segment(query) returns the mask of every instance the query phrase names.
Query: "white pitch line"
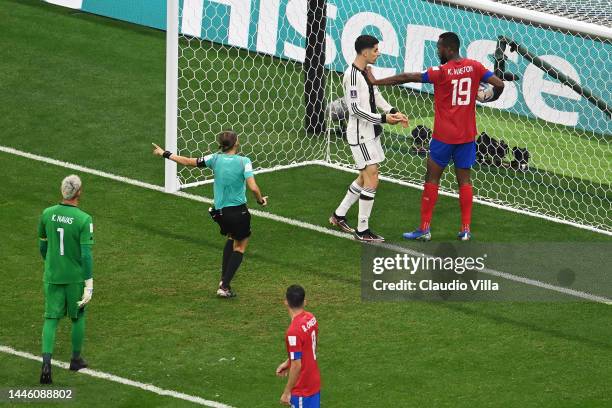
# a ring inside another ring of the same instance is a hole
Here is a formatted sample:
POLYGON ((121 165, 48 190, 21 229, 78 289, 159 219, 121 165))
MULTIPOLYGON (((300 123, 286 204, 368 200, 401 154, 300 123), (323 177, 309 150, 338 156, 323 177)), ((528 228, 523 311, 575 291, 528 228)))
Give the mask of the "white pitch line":
MULTIPOLYGON (((21 151, 10 147, 0 146, 0 151, 35 160, 91 174, 121 182, 157 191, 164 192, 164 187, 155 185, 97 170, 21 151)), ((480 272, 512 281, 536 287, 599 303, 612 304, 612 299, 560 286, 549 284, 544 282, 486 268, 480 272)), ((252 214, 256 216, 329 235, 341 238, 353 240, 352 235, 305 222, 273 214, 268 212, 252 209, 248 209, 252 214)), ((203 203, 212 204, 213 200, 205 197, 182 192, 172 193, 174 195, 203 203)), ((388 244, 379 244, 380 246, 415 255, 421 255, 421 253, 399 246, 388 244)), ((422 254, 428 256, 432 255, 422 254)))
MULTIPOLYGON (((78 373, 134 387, 163 396, 166 396, 191 402, 207 407, 216 408, 233 408, 233 407, 219 402, 207 400, 200 397, 194 396, 171 390, 164 389, 151 384, 147 384, 117 376, 115 375, 87 368, 79 370, 78 373)), ((40 362, 42 362, 42 357, 26 352, 19 351, 7 346, 0 345, 0 352, 40 362)), ((63 361, 52 360, 52 365, 65 369, 69 369, 69 364, 63 361)))

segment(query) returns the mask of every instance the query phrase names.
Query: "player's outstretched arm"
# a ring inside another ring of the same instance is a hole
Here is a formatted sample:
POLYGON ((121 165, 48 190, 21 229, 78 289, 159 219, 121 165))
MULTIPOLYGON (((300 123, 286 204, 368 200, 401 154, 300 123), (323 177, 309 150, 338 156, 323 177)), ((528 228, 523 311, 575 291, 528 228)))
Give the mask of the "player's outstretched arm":
POLYGON ((154 143, 151 144, 154 146, 153 155, 160 156, 173 161, 184 166, 197 167, 197 158, 191 158, 180 156, 168 151, 166 151, 154 143))
POLYGON ((368 79, 372 84, 377 86, 386 85, 394 85, 406 83, 411 82, 422 82, 422 78, 423 74, 419 72, 409 73, 405 72, 400 74, 385 78, 380 79, 376 79, 373 74, 369 66, 366 71, 367 73, 368 79))
POLYGON ((263 196, 255 180, 255 176, 251 176, 246 179, 247 184, 248 188, 252 191, 257 201, 257 203, 263 206, 267 205, 268 196, 263 196))

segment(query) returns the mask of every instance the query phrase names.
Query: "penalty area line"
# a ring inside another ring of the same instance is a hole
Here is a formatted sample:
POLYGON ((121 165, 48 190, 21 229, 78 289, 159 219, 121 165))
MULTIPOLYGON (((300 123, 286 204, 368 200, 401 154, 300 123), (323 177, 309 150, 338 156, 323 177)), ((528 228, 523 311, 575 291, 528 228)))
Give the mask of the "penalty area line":
MULTIPOLYGON (((140 187, 166 193, 163 187, 94 169, 22 151, 9 147, 0 145, 0 151, 22 157, 62 167, 140 187)), ((571 289, 508 273, 485 268, 482 273, 531 286, 537 287, 574 297, 608 305, 612 305, 612 299, 577 290, 571 289)), ((353 240, 353 236, 349 234, 290 218, 255 209, 248 209, 252 214, 259 217, 317 232, 341 238, 353 240)), ((180 191, 170 194, 211 205, 214 201, 205 197, 180 191)), ((432 256, 391 244, 369 244, 383 247, 418 256, 423 255, 432 256)))
MULTIPOLYGON (((160 395, 183 400, 207 407, 216 408, 234 408, 230 406, 219 402, 207 400, 203 398, 186 394, 172 390, 163 389, 154 385, 140 382, 121 377, 111 374, 87 368, 78 371, 77 373, 106 380, 137 388, 160 395)), ((42 357, 37 356, 30 353, 17 350, 7 346, 0 345, 0 352, 24 358, 42 363, 42 357)), ((65 369, 69 369, 70 364, 62 361, 52 360, 52 365, 65 369)))

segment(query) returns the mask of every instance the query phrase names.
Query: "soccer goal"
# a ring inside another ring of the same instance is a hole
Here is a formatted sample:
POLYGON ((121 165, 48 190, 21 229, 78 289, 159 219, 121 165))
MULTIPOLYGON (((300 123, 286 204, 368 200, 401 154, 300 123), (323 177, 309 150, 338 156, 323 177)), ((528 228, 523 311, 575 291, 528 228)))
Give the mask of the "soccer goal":
MULTIPOLYGON (((379 37, 382 55, 373 70, 378 77, 405 71, 420 71, 439 64, 434 43, 443 31, 456 31, 462 40, 461 55, 478 60, 506 81, 506 90, 498 101, 477 107, 478 139, 478 159, 473 178, 476 201, 508 210, 530 214, 612 235, 612 134, 611 125, 612 7, 607 2, 592 0, 584 2, 543 0, 501 1, 475 0, 424 1, 420 0, 341 0, 330 2, 314 0, 167 0, 167 52, 166 147, 183 155, 198 156, 217 150, 215 136, 223 129, 233 129, 240 135, 241 152, 252 159, 257 172, 281 171, 295 166, 322 165, 353 172, 351 153, 344 139, 341 75, 354 58, 353 40, 363 32, 379 37)), ((410 117, 410 128, 386 126, 383 138, 387 159, 381 168, 382 179, 420 189, 433 121, 433 88, 427 84, 412 84, 381 89, 388 101, 410 117)), ((166 190, 172 192, 213 181, 208 169, 180 168, 166 160, 166 190)), ((455 195, 456 188, 453 173, 448 171, 441 183, 441 194, 455 195)))

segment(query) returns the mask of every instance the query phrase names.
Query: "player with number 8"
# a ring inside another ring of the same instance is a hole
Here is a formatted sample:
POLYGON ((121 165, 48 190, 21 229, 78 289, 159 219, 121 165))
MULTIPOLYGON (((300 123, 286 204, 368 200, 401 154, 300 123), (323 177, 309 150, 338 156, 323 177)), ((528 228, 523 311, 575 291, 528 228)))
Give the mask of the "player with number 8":
POLYGON ((279 365, 276 371, 276 375, 282 377, 288 377, 286 385, 280 399, 281 404, 304 408, 320 408, 320 374, 318 366, 316 353, 318 333, 318 322, 313 314, 304 310, 305 302, 305 290, 300 285, 292 285, 286 289, 285 304, 292 320, 286 334, 285 340, 288 357, 284 362, 279 365))

